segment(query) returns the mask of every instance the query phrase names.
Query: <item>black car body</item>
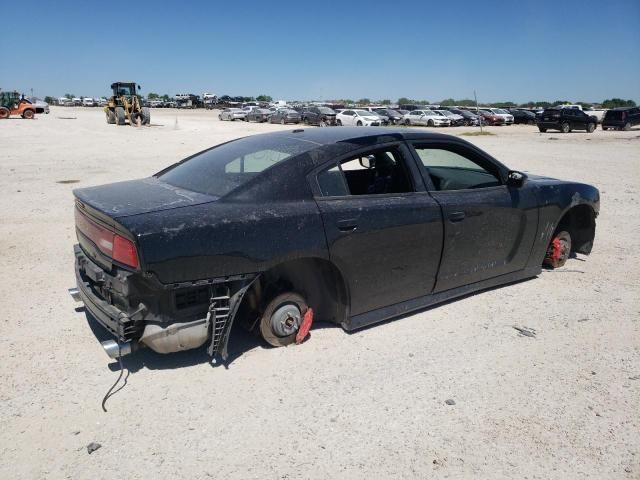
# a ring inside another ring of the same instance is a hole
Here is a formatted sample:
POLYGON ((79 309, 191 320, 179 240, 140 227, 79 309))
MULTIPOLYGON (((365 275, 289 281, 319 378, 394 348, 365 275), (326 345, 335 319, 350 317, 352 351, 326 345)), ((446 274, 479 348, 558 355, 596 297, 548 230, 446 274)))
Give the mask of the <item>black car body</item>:
POLYGON ((313 106, 304 110, 302 114, 302 121, 307 125, 330 126, 336 126, 336 112, 332 109, 328 107, 319 106, 313 106))
POLYGON ((480 121, 480 117, 474 113, 470 112, 471 111, 455 108, 450 107, 446 109, 454 113, 460 115, 464 118, 462 125, 467 126, 474 126, 479 125, 480 121))
POLYGON ((536 122, 536 115, 528 110, 514 109, 510 109, 509 112, 514 118, 514 124, 523 124, 534 125, 536 122))
POLYGON ((260 123, 268 121, 273 112, 267 109, 253 108, 245 117, 245 121, 249 122, 252 121, 260 123))
POLYGON ((640 124, 640 107, 624 107, 620 108, 617 108, 606 111, 602 121, 602 126, 603 130, 613 129, 616 130, 628 130, 632 127, 640 124))
POLYGON ((291 123, 298 124, 301 120, 301 115, 296 110, 290 109, 281 109, 276 111, 271 115, 270 119, 270 123, 277 123, 284 124, 291 123))
POLYGON ((568 133, 574 130, 585 130, 590 133, 595 130, 597 123, 597 118, 594 116, 589 116, 579 109, 567 108, 551 108, 545 109, 542 114, 536 118, 536 122, 541 133, 550 130, 558 130, 564 133, 568 133))
POLYGON ((538 275, 552 245, 554 257, 567 259, 570 252, 591 253, 599 204, 599 190, 589 185, 517 173, 461 138, 409 129, 349 128, 335 129, 302 129, 246 137, 205 150, 148 178, 75 190, 77 293, 90 313, 116 337, 119 355, 142 343, 161 353, 196 348, 208 341, 210 354, 225 353, 233 319, 258 330, 271 345, 291 344, 311 306, 316 318, 352 330, 480 290, 538 275), (571 237, 561 250, 560 233, 571 237))

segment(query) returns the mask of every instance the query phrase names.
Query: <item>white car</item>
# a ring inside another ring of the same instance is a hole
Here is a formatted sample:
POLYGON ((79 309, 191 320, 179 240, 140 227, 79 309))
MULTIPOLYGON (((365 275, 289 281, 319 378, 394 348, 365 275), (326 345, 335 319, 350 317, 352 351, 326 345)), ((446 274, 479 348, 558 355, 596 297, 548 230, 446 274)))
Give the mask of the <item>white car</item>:
POLYGON ((381 117, 375 113, 364 110, 354 109, 339 110, 336 116, 336 122, 338 126, 379 126, 383 123, 381 117))
POLYGON ((248 112, 242 109, 238 108, 225 108, 219 115, 219 120, 233 121, 238 119, 240 120, 244 120, 248 112))
POLYGON ((504 119, 506 125, 511 125, 514 123, 514 119, 513 115, 502 109, 498 108, 480 108, 480 110, 488 112, 498 117, 500 117, 504 119))
POLYGON ((49 104, 48 103, 38 99, 33 99, 32 102, 36 109, 36 113, 40 113, 49 114, 50 112, 49 104))
POLYGON ((404 115, 401 123, 408 125, 423 125, 432 127, 441 126, 450 126, 451 122, 449 118, 444 115, 431 110, 413 110, 404 115))
POLYGON ((82 99, 82 105, 86 107, 93 107, 95 104, 93 98, 87 97, 86 97, 82 99))
POLYGON ((447 110, 436 110, 434 111, 449 118, 452 126, 456 126, 463 125, 465 120, 463 116, 452 112, 447 110))

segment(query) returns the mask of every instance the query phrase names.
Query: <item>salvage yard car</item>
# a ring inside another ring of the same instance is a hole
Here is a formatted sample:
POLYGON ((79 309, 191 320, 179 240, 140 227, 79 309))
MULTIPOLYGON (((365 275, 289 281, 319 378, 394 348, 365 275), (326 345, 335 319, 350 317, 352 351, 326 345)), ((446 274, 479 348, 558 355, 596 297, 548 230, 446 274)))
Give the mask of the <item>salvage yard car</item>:
POLYGON ((338 112, 336 116, 336 122, 338 126, 379 126, 382 124, 382 120, 380 116, 374 112, 366 110, 354 109, 345 109, 338 112))
POLYGON ((286 108, 281 108, 277 110, 269 117, 270 123, 279 123, 283 125, 289 123, 293 123, 298 124, 301 120, 301 115, 295 110, 286 108))
POLYGON ((474 292, 537 276, 543 265, 561 267, 573 253, 591 253, 600 194, 594 186, 525 174, 511 169, 463 139, 406 128, 390 129, 345 127, 333 129, 300 129, 250 136, 221 144, 176 163, 148 178, 74 190, 77 243, 74 247, 77 288, 70 293, 85 304, 86 310, 116 338, 102 344, 114 359, 144 345, 162 354, 208 345, 208 354, 225 357, 232 324, 241 324, 261 335, 273 347, 302 341, 312 319, 335 323, 350 331, 474 292))
POLYGON ((413 125, 422 125, 431 127, 442 126, 451 126, 451 120, 443 114, 427 109, 426 110, 413 110, 404 115, 402 123, 408 126, 413 125))
POLYGON ((589 134, 595 130, 597 123, 597 118, 586 114, 582 110, 569 108, 550 108, 544 110, 541 116, 537 118, 537 123, 539 131, 543 133, 550 129, 555 130, 559 130, 563 133, 568 133, 574 130, 586 130, 589 134))
POLYGON ((248 113, 246 111, 238 108, 225 108, 218 116, 219 120, 224 121, 233 121, 238 119, 243 121, 248 113))
POLYGON ((322 106, 313 106, 304 110, 301 116, 303 122, 307 125, 317 125, 321 127, 332 126, 336 125, 336 112, 330 108, 322 106))

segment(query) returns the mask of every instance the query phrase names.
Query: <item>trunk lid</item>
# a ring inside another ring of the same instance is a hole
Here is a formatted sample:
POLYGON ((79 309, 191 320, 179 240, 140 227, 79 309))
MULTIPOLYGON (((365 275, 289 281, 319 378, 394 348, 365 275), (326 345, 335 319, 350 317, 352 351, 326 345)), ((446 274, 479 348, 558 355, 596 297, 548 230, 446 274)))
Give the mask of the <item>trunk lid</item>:
POLYGON ((113 219, 146 213, 167 210, 216 201, 217 197, 182 189, 161 181, 154 177, 136 180, 120 182, 106 185, 77 189, 73 192, 78 201, 113 219))

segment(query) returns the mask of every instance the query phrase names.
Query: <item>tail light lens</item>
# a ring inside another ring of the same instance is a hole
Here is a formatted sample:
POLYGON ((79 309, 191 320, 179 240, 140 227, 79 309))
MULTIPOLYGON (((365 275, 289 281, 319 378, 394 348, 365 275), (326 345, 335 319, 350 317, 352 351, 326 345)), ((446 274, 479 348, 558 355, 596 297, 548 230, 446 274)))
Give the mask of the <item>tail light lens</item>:
POLYGON ((113 245, 113 253, 112 258, 121 263, 136 269, 139 268, 139 262, 136 248, 133 242, 117 234, 114 234, 113 245))
POLYGON ((135 269, 139 268, 139 261, 135 244, 131 241, 91 220, 76 208, 75 215, 76 228, 97 246, 100 251, 114 260, 135 269))

